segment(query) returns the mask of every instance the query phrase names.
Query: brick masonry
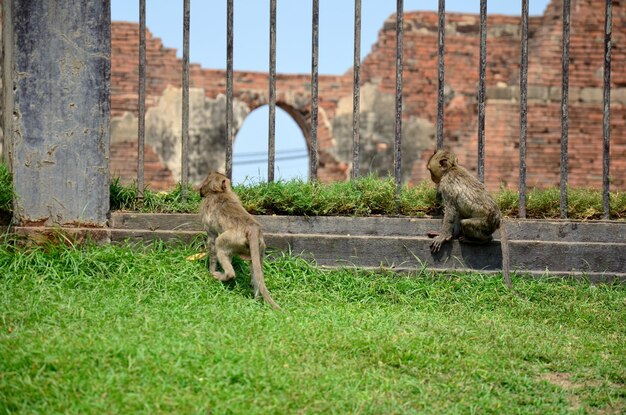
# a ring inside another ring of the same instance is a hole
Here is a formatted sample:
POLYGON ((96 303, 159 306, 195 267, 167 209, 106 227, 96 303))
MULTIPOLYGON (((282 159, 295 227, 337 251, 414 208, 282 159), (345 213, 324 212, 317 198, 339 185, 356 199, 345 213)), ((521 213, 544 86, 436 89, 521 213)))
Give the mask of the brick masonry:
MULTIPOLYGON (((569 184, 578 187, 602 187, 602 115, 604 0, 572 0, 570 69, 569 184)), ((542 187, 557 185, 560 179, 561 85, 562 0, 552 0, 543 15, 530 18, 527 184, 542 187)), ((489 15, 488 32, 485 183, 492 191, 501 185, 516 188, 519 178, 519 100, 520 18, 515 16, 489 15)), ((425 162, 434 149, 437 106, 437 14, 432 12, 406 12, 404 25, 403 180, 414 184, 426 179, 425 162)), ((446 13, 446 102, 444 122, 444 142, 458 153, 460 161, 472 170, 476 170, 479 15, 446 13)), ((164 47, 160 39, 148 32, 147 55, 147 154, 146 181, 153 189, 170 187, 178 178, 176 143, 179 137, 174 91, 180 89, 181 65, 174 49, 164 47)), ((392 169, 393 130, 395 79, 395 15, 385 21, 370 54, 362 61, 361 174, 373 170, 383 175, 392 169)), ((112 66, 111 97, 112 125, 111 172, 126 181, 134 180, 136 145, 128 144, 136 139, 138 67, 138 25, 134 23, 112 22, 112 66)), ((352 136, 352 71, 349 67, 344 75, 319 77, 319 176, 322 181, 345 180, 350 176, 352 136)), ((223 168, 223 139, 225 132, 221 110, 226 79, 224 70, 206 69, 192 63, 189 84, 202 96, 191 104, 192 154, 191 180, 198 180, 208 169, 223 168)), ((612 97, 611 111, 611 181, 613 190, 626 190, 626 0, 613 0, 612 97)), ((277 75, 278 105, 293 117, 308 143, 310 126, 310 75, 277 75)), ((235 127, 239 128, 249 112, 269 102, 267 73, 235 72, 234 84, 236 112, 235 127)))

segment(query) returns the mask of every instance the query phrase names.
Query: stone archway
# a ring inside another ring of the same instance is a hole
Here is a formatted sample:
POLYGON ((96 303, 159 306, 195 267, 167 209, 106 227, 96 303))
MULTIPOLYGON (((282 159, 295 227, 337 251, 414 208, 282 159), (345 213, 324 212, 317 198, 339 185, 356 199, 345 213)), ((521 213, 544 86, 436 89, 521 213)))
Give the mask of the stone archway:
MULTIPOLYGON (((157 155, 160 163, 156 162, 146 167, 146 183, 153 188, 164 188, 171 187, 180 180, 182 148, 181 144, 182 127, 181 122, 182 94, 180 88, 167 86, 154 105, 146 111, 146 146, 157 155), (169 183, 153 183, 153 178, 159 178, 169 183), (157 170, 160 174, 153 175, 152 170, 157 170), (164 171, 171 172, 167 176, 164 171)), ((225 167, 226 97, 219 93, 215 98, 209 97, 203 88, 190 88, 189 139, 189 179, 191 183, 198 183, 208 171, 215 170, 224 171, 225 167)), ((310 124, 308 115, 309 107, 305 104, 306 100, 291 95, 289 102, 283 97, 277 104, 296 124, 302 134, 307 151, 310 144, 310 124)), ((112 148, 119 146, 124 148, 137 141, 137 117, 128 112, 123 115, 112 119, 112 148)), ((242 94, 233 101, 233 126, 235 138, 250 112, 267 105, 266 98, 242 94)), ((267 129, 259 133, 262 140, 267 143, 267 129)), ((326 156, 330 163, 339 164, 331 155, 326 156)), ((320 166, 323 162, 324 151, 320 151, 320 166)), ((320 132, 325 128, 320 125, 320 132)))
MULTIPOLYGON (((310 176, 309 155, 309 140, 307 140, 307 126, 303 116, 292 107, 282 104, 276 107, 275 166, 275 179, 287 179, 300 178, 306 181, 310 176)), ((267 140, 269 108, 267 105, 261 105, 250 112, 243 122, 234 139, 233 152, 233 183, 239 183, 248 179, 253 182, 266 180, 267 174, 268 138, 267 140)))

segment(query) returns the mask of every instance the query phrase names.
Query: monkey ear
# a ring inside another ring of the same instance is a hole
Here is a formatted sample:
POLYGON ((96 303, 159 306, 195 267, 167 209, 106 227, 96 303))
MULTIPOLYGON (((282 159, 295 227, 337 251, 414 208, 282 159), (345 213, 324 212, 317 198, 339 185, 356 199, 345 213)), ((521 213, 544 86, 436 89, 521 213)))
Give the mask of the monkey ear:
POLYGON ((447 158, 444 157, 439 160, 439 164, 440 166, 443 170, 447 170, 449 166, 449 162, 447 158))
POLYGON ((228 179, 223 179, 221 183, 221 190, 224 192, 226 192, 228 188, 228 179))

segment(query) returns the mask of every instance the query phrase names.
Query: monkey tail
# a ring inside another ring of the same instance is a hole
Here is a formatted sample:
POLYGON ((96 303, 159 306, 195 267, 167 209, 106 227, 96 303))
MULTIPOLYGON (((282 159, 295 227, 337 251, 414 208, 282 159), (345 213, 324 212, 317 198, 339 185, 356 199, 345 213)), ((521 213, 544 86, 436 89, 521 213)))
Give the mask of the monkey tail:
MULTIPOLYGON (((258 226, 251 226, 247 236, 250 248, 251 266, 251 271, 254 282, 254 287, 261 295, 265 301, 275 309, 280 309, 280 307, 272 298, 265 285, 261 259, 260 244, 260 232, 258 226)), ((256 291, 254 295, 257 295, 256 291)))
POLYGON ((512 285, 510 275, 510 254, 509 243, 508 239, 504 220, 502 220, 500 224, 500 237, 502 257, 502 268, 506 285, 510 289, 512 289, 512 285))

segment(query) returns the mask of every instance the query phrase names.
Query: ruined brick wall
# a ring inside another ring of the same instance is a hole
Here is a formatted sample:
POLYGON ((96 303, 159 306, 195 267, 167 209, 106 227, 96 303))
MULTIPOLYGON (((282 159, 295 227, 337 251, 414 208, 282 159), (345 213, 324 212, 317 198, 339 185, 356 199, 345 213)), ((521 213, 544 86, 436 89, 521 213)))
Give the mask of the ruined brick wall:
MULTIPOLYGON (((603 0, 572 0, 569 147, 569 183, 573 186, 600 187, 602 174, 602 103, 604 4, 603 0)), ((528 186, 558 185, 560 170, 561 0, 552 0, 544 15, 530 19, 528 166, 528 186)), ((514 187, 518 184, 519 148, 519 101, 520 22, 518 17, 490 15, 488 21, 486 140, 486 183, 492 190, 503 184, 514 187)), ((404 46, 403 179, 415 183, 426 178, 424 160, 433 152, 437 107, 437 14, 430 12, 405 13, 404 46)), ((476 159, 479 16, 448 12, 446 16, 446 102, 444 122, 444 143, 455 149, 462 163, 475 170, 476 159)), ((382 175, 392 169, 393 125, 393 95, 395 91, 395 19, 393 15, 386 21, 372 50, 362 63, 362 174, 372 170, 382 175)), ((320 180, 347 180, 350 172, 352 137, 352 72, 349 68, 343 76, 320 76, 320 116, 319 120, 320 180)), ((225 72, 191 65, 190 84, 201 94, 191 107, 192 146, 199 147, 192 156, 192 180, 209 168, 220 168, 223 158, 224 125, 221 101, 225 92, 225 72)), ((164 109, 177 106, 164 103, 167 89, 180 89, 181 63, 173 49, 164 48, 160 40, 149 34, 147 49, 147 105, 151 110, 148 141, 171 170, 171 181, 177 180, 171 147, 178 138, 176 122, 164 109)), ((138 32, 137 24, 113 22, 112 87, 113 147, 136 139, 138 32)), ((613 44, 611 138, 612 189, 626 189, 626 6, 626 0, 613 0, 613 44)), ((310 75, 279 75, 277 80, 278 104, 292 116, 309 140, 310 75)), ((267 73, 236 72, 234 82, 236 111, 235 124, 237 129, 250 111, 267 103, 267 73)), ((112 148, 112 172, 120 165, 112 148)))
MULTIPOLYGON (((574 186, 601 186, 602 174, 602 121, 604 14, 604 2, 589 0, 572 1, 571 32, 570 83, 569 164, 570 169, 569 182, 574 186)), ((540 104, 529 115, 529 122, 534 125, 534 138, 528 150, 540 156, 529 158, 529 179, 542 184, 552 184, 555 180, 547 177, 558 170, 560 142, 560 103, 555 98, 560 99, 560 68, 561 28, 560 19, 561 1, 553 1, 544 15, 543 29, 548 33, 532 43, 531 48, 538 51, 537 56, 530 58, 529 83, 550 88, 551 97, 538 99, 546 108, 544 112, 540 104), (551 127, 549 132, 541 128, 542 123, 551 127), (552 59, 545 55, 552 50, 552 59)), ((626 123, 626 18, 626 2, 613 0, 612 92, 611 135, 611 175, 614 188, 626 189, 626 133, 624 128, 626 123)))
MULTIPOLYGON (((193 63, 190 68, 190 87, 205 94, 205 102, 199 96, 190 105, 190 123, 191 157, 190 180, 199 180, 208 169, 223 168, 225 127, 225 105, 217 105, 225 96, 225 71, 205 69, 193 63)), ((112 151, 117 146, 128 148, 127 141, 136 140, 138 72, 138 24, 113 21, 112 28, 112 151)), ((173 146, 172 142, 180 141, 180 131, 176 131, 181 116, 173 110, 164 117, 158 118, 162 111, 156 110, 160 103, 168 108, 173 106, 162 102, 166 96, 175 97, 175 93, 166 94, 168 88, 181 89, 181 61, 176 58, 176 50, 164 47, 161 40, 148 33, 146 51, 147 66, 146 70, 147 144, 157 135, 162 137, 154 146, 160 149, 173 146), (164 124, 172 124, 173 128, 159 128, 164 124), (151 123, 150 116, 157 118, 151 123), (152 130, 150 124, 156 125, 152 130)), ((318 137, 320 181, 343 180, 347 177, 348 166, 328 153, 335 145, 328 127, 337 105, 337 95, 349 94, 353 87, 347 76, 319 76, 320 107, 318 137)), ((277 76, 277 105, 290 114, 301 128, 308 143, 310 127, 310 75, 281 75, 277 76)), ((255 72, 236 72, 234 78, 234 93, 235 107, 235 129, 240 127, 246 115, 258 107, 268 104, 268 74, 255 72)), ((125 180, 124 161, 112 158, 111 163, 113 174, 119 173, 125 180)), ((168 150, 157 151, 161 157, 169 158, 168 150)), ((178 160, 167 164, 173 171, 178 160)), ((146 177, 146 182, 153 183, 152 178, 146 177)), ((178 180, 175 173, 170 180, 178 180)), ((152 174, 146 169, 146 175, 152 174)))
MULTIPOLYGON (((477 94, 479 78, 479 16, 454 13, 446 13, 445 83, 444 144, 456 150, 462 163, 475 170, 477 134, 477 94)), ((405 68, 404 73, 404 117, 416 113, 435 125, 437 118, 438 17, 436 12, 412 12, 405 15, 404 42, 405 68)), ((517 79, 519 72, 520 48, 520 23, 518 17, 497 15, 489 15, 487 22, 487 87, 507 86, 517 79)), ((386 21, 372 52, 363 62, 363 81, 374 83, 382 90, 390 94, 395 90, 395 66, 393 45, 395 45, 395 16, 386 21)), ((495 121, 492 116, 494 102, 487 102, 487 156, 507 146, 512 147, 517 139, 515 131, 501 124, 509 120, 505 118, 495 121)), ((412 167, 411 182, 417 182, 429 178, 424 165, 435 147, 434 143, 423 151, 412 167)), ((493 182, 497 185, 504 179, 499 171, 497 175, 489 159, 486 168, 488 186, 493 182)), ((540 22, 540 18, 530 18, 531 34, 535 32, 540 22)), ((511 153, 508 157, 520 157, 511 153)))
MULTIPOLYGON (((602 175, 602 111, 604 16, 604 2, 600 0, 572 0, 570 70, 569 149, 569 184, 578 187, 600 187, 602 175)), ((529 65, 529 89, 527 182, 529 186, 556 186, 560 179, 562 0, 552 0, 543 16, 530 18, 529 65)), ((502 184, 515 187, 519 180, 519 101, 520 26, 518 17, 490 15, 488 19, 488 32, 486 136, 486 185, 493 190, 502 184)), ((448 13, 446 17, 446 103, 444 121, 444 141, 458 153, 461 161, 474 171, 477 157, 477 112, 476 97, 478 80, 479 40, 479 16, 448 13)), ((437 13, 407 13, 405 20, 405 115, 418 114, 435 123, 437 107, 437 13)), ((626 117, 626 1, 613 0, 612 94, 611 133, 611 175, 613 188, 626 189, 626 134, 624 130, 626 117)), ((376 83, 380 89, 393 93, 394 71, 395 20, 393 16, 386 21, 372 52, 364 61, 364 81, 376 83)), ((418 181, 427 177, 422 162, 414 166, 412 181, 418 181)), ((421 155, 422 161, 430 155, 426 152, 421 155)))

